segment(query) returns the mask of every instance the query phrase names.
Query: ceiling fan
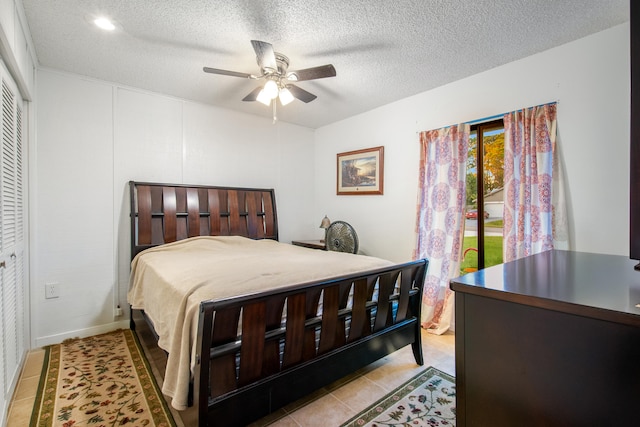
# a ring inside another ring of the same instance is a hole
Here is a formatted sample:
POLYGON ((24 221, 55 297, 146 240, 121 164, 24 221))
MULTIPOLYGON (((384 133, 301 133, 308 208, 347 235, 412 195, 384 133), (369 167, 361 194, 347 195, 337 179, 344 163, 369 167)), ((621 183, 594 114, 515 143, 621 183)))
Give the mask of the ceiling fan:
POLYGON ((204 72, 215 74, 252 79, 265 79, 265 84, 255 89, 246 96, 242 101, 258 101, 269 106, 273 99, 274 117, 276 121, 275 112, 276 103, 274 99, 279 98, 281 105, 286 105, 296 98, 306 103, 313 101, 317 96, 293 84, 297 82, 336 76, 336 70, 331 64, 299 70, 288 71, 289 58, 281 53, 275 52, 271 44, 264 41, 252 40, 251 43, 256 54, 257 61, 260 71, 259 75, 207 67, 203 68, 204 72))

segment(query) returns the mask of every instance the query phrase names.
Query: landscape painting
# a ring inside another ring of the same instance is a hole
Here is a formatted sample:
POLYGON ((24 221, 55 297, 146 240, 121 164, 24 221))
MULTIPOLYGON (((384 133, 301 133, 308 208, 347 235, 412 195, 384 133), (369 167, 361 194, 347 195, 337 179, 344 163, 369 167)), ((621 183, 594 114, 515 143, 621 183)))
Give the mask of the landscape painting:
POLYGON ((337 154, 337 195, 383 195, 383 155, 384 147, 381 146, 372 148, 342 153, 337 154))

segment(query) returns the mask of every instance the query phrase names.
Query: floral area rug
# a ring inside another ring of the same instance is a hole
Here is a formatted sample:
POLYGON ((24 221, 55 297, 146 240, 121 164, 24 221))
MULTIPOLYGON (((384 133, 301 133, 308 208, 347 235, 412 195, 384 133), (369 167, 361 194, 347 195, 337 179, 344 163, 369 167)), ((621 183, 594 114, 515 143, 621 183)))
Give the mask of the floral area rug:
POLYGON ((41 427, 69 427, 90 426, 94 427, 123 426, 175 427, 175 423, 157 384, 135 334, 130 330, 119 330, 109 333, 81 339, 68 340, 60 344, 47 347, 42 374, 30 425, 41 427))
POLYGON ((405 426, 455 426, 455 413, 456 393, 455 378, 430 366, 425 370, 390 393, 355 417, 345 423, 340 427, 359 427, 363 426, 372 427, 405 426))

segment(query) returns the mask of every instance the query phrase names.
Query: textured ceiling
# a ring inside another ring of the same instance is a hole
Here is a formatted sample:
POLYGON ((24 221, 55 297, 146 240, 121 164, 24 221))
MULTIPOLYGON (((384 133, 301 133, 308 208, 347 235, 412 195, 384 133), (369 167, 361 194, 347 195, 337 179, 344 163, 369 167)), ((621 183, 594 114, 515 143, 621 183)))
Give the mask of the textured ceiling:
POLYGON ((629 17, 628 0, 330 0, 154 0, 22 0, 40 65, 239 111, 271 117, 271 109, 257 102, 241 102, 242 98, 259 85, 258 81, 203 73, 204 66, 257 74, 259 70, 250 39, 267 41, 290 58, 290 69, 302 69, 332 63, 337 71, 337 77, 297 83, 301 87, 319 97, 307 105, 298 100, 278 110, 278 120, 315 128, 373 109, 380 106, 551 48, 628 21, 629 17), (106 34, 90 22, 98 15, 108 16, 116 22, 117 30, 106 34))

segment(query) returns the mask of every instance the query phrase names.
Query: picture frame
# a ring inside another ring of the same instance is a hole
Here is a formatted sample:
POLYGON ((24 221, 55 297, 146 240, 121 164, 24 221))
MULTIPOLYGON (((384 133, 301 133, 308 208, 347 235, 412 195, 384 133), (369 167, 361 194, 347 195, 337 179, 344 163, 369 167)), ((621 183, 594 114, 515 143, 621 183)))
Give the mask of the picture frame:
POLYGON ((383 195, 384 175, 384 147, 380 146, 371 148, 341 153, 337 153, 337 195, 383 195))

